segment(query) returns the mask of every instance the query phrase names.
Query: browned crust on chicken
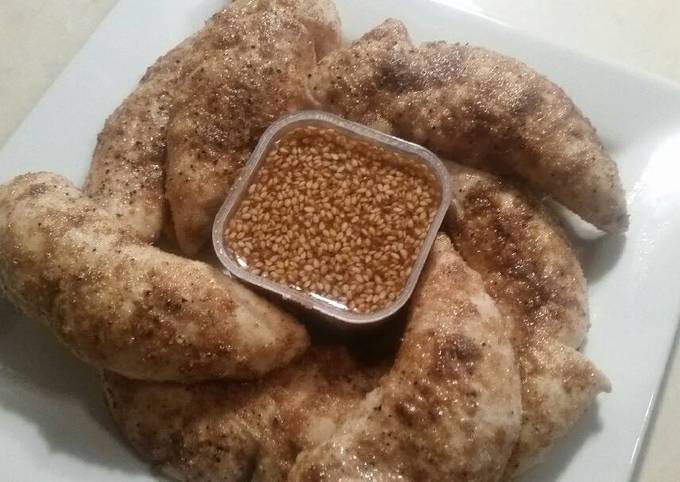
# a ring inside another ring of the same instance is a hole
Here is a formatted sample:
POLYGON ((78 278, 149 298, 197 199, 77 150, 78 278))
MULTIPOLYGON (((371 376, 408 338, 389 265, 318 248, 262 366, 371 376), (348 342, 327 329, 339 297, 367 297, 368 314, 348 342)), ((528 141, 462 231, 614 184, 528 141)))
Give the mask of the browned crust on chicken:
POLYGON ((452 192, 452 205, 447 214, 443 227, 467 262, 482 275, 491 295, 506 300, 515 300, 511 306, 513 316, 520 320, 521 328, 540 338, 553 338, 572 347, 581 346, 589 327, 586 282, 580 265, 562 228, 537 198, 520 189, 521 184, 508 178, 503 179, 477 170, 449 163, 452 192))
MULTIPOLYGON (((339 21, 331 0, 240 0, 210 18, 202 30, 193 35, 162 57, 149 68, 136 89, 114 112, 107 120, 99 136, 84 190, 103 207, 131 226, 140 239, 150 242, 157 240, 164 222, 165 207, 164 194, 166 151, 166 129, 178 94, 182 93, 182 80, 207 61, 213 61, 251 39, 239 39, 233 36, 231 31, 234 23, 275 10, 286 16, 293 16, 310 31, 317 52, 324 54, 339 45, 339 21)), ((193 88, 190 82, 186 87, 193 88)))
POLYGON ((234 44, 217 56, 206 61, 182 82, 175 100, 176 104, 167 132, 168 156, 166 191, 175 227, 175 236, 182 251, 193 256, 209 241, 214 217, 264 130, 281 116, 300 109, 309 103, 306 90, 306 77, 316 63, 312 39, 305 27, 292 16, 278 8, 259 14, 233 18, 223 26, 235 40, 234 44))
POLYGON ((536 462, 542 453, 567 432, 599 393, 609 387, 608 382, 592 362, 575 350, 584 340, 588 325, 586 283, 578 260, 561 228, 538 200, 523 192, 511 181, 460 166, 450 165, 453 200, 444 228, 467 263, 481 275, 490 294, 497 302, 502 312, 514 322, 513 341, 518 356, 522 381, 522 431, 508 467, 507 474, 519 472, 536 462))
POLYGON ((215 44, 221 32, 218 27, 228 14, 221 12, 213 17, 200 32, 188 38, 149 67, 138 86, 108 118, 98 138, 91 165, 84 187, 84 192, 99 204, 131 227, 139 238, 148 242, 156 241, 162 229, 165 207, 164 192, 166 138, 165 134, 179 79, 196 68, 201 61, 207 47, 215 44))
POLYGON ((616 165, 605 151, 592 126, 560 88, 519 61, 488 50, 467 45, 436 42, 413 46, 402 22, 389 20, 348 47, 334 52, 321 62, 311 80, 312 93, 321 106, 347 118, 371 125, 430 148, 443 156, 457 162, 522 176, 529 185, 550 195, 586 220, 607 231, 618 232, 627 229, 626 202, 616 165))
POLYGON ((306 329, 291 317, 208 265, 165 253, 136 239, 125 226, 79 191, 63 177, 48 172, 19 176, 0 188, 0 285, 8 298, 29 316, 43 320, 63 343, 85 362, 135 378, 188 381, 227 377, 252 378, 287 363, 308 348, 306 329))
POLYGON ((242 2, 270 2, 269 8, 281 8, 305 26, 313 40, 317 60, 322 58, 332 51, 337 49, 341 43, 341 22, 333 0, 238 0, 242 2))
POLYGON ((437 240, 412 301, 409 319, 399 352, 391 370, 357 408, 346 414, 342 425, 330 439, 300 455, 291 473, 290 481, 411 480, 495 481, 500 479, 518 435, 520 402, 520 385, 508 325, 486 292, 478 275, 467 267, 444 235, 437 240))
POLYGON ((336 429, 344 415, 355 406, 376 383, 389 364, 389 356, 377 362, 355 356, 341 345, 320 345, 313 346, 300 360, 260 380, 251 382, 208 382, 192 385, 136 381, 109 373, 104 375, 105 395, 111 414, 124 435, 144 458, 175 478, 186 481, 230 481, 239 480, 270 482, 286 480, 289 470, 299 452, 324 440, 336 429))
MULTIPOLYGON (((484 290, 479 277, 465 266, 444 236, 437 243, 415 298, 395 363, 391 341, 376 333, 352 344, 360 351, 351 353, 344 347, 317 342, 300 360, 258 381, 243 383, 212 382, 193 385, 132 381, 106 374, 104 381, 109 406, 117 424, 141 455, 182 481, 252 480, 257 481, 298 480, 393 480, 389 477, 403 476, 407 480, 499 480, 519 431, 520 390, 518 374, 505 322, 484 290)), ((392 325, 390 333, 400 331, 392 325)))

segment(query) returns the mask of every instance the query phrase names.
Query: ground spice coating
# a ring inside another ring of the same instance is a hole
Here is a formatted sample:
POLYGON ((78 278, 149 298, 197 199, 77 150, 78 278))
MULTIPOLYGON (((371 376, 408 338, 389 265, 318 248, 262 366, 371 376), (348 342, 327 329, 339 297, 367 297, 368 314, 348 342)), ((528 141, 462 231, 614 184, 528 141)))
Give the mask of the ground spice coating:
POLYGON ((376 312, 395 301, 404 288, 441 200, 441 190, 434 174, 428 166, 405 155, 335 129, 310 125, 296 128, 277 141, 268 154, 225 230, 225 244, 230 255, 240 264, 255 273, 299 290, 311 293, 347 310, 364 313, 376 312))

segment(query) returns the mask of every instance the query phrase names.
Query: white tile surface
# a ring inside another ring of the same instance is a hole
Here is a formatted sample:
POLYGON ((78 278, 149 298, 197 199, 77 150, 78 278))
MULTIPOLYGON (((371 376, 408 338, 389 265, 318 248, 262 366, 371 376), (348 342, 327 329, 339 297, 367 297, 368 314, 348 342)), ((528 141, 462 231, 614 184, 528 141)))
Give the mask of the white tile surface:
MULTIPOLYGON (((680 36, 676 27, 680 24, 680 2, 673 0, 640 1, 626 0, 549 2, 538 0, 518 0, 514 2, 503 0, 438 0, 479 12, 548 39, 594 56, 650 71, 680 82, 680 36)), ((0 4, 0 98, 0 145, 26 115, 116 0, 3 0, 0 4)), ((639 481, 675 481, 680 467, 680 438, 677 433, 677 422, 680 417, 680 361, 676 360, 672 365, 641 469, 639 481)))

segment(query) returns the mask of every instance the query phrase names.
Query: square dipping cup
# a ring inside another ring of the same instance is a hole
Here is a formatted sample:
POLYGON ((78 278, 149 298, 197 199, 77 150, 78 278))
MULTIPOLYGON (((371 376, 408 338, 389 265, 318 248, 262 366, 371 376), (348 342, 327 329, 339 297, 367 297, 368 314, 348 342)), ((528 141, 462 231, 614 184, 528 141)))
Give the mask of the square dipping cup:
POLYGON ((386 319, 402 308, 412 294, 430 250, 451 200, 451 188, 447 170, 439 158, 423 147, 324 112, 314 111, 304 111, 283 118, 271 125, 264 133, 214 220, 212 235, 215 252, 228 273, 245 282, 271 292, 315 312, 336 325, 349 326, 371 325, 386 319), (332 129, 345 136, 373 144, 386 150, 394 152, 425 167, 432 175, 440 194, 440 201, 402 290, 395 300, 376 311, 364 313, 351 310, 318 295, 276 281, 253 272, 233 258, 225 242, 226 231, 230 221, 236 214, 241 203, 247 195, 249 186, 257 180, 259 170, 278 141, 297 129, 311 126, 326 129, 332 129))

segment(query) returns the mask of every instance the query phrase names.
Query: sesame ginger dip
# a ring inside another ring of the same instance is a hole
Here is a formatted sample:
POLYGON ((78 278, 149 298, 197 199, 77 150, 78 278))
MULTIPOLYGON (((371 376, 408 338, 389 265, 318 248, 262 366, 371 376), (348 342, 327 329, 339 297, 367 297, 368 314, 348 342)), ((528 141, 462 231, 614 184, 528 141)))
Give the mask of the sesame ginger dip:
POLYGON ((304 292, 338 307, 360 313, 376 312, 393 303, 403 291, 440 204, 442 194, 437 179, 429 167, 401 153, 363 139, 352 137, 337 129, 307 125, 288 132, 273 145, 225 229, 225 245, 230 256, 252 273, 304 292))

